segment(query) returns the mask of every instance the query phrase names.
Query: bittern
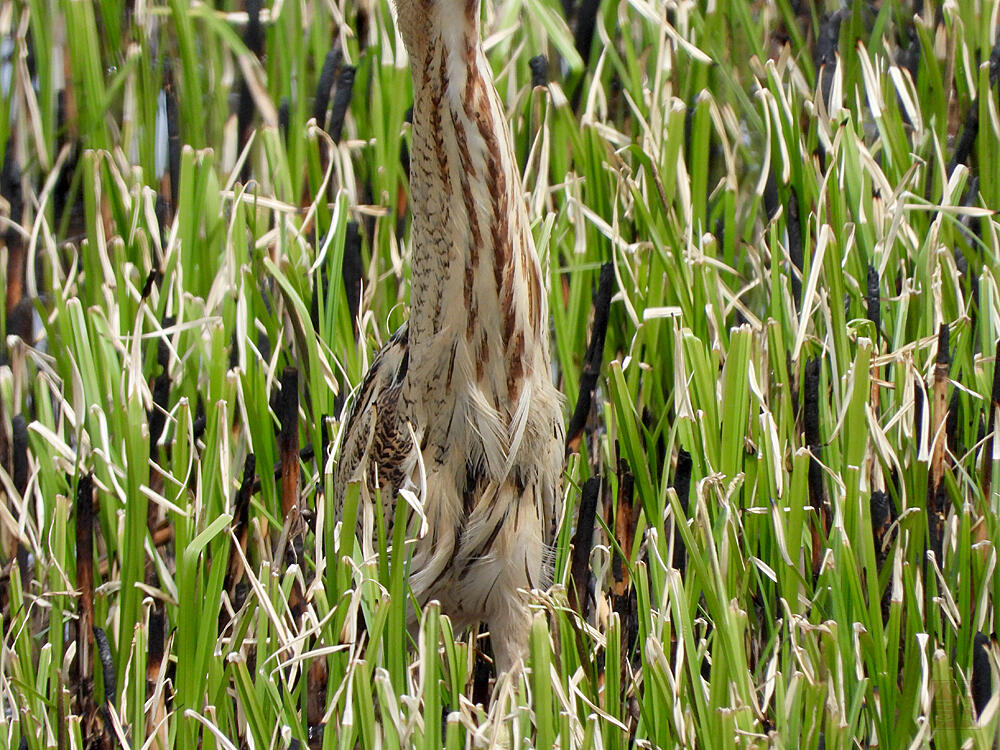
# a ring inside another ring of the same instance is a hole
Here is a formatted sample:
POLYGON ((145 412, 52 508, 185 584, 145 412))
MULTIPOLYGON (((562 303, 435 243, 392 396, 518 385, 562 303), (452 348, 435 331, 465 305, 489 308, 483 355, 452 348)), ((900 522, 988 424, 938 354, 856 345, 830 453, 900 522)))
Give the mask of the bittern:
POLYGON ((349 481, 361 482, 366 535, 372 534, 377 488, 389 539, 398 502, 409 502, 407 532, 412 550, 409 584, 420 604, 437 599, 458 630, 481 621, 487 624, 499 673, 515 668, 524 653, 530 628, 526 591, 549 586, 553 543, 560 514, 564 443, 561 398, 552 381, 545 286, 531 231, 508 126, 480 40, 478 0, 395 0, 398 26, 410 60, 414 96, 410 166, 411 250, 410 318, 377 354, 355 397, 347 419, 334 481, 339 514, 349 481))

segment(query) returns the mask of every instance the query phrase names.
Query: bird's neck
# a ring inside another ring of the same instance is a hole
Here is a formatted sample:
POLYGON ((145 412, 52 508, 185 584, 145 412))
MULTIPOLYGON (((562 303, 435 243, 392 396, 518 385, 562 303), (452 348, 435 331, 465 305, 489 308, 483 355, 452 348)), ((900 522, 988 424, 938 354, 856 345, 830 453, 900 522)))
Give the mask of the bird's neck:
POLYGON ((428 369, 449 366, 435 360, 465 352, 481 384, 491 380, 497 399, 501 385, 516 401, 523 377, 548 365, 546 300, 508 127, 477 33, 477 18, 440 19, 436 34, 409 46, 414 83, 414 100, 410 182, 412 215, 410 348, 411 366, 423 358, 428 369))

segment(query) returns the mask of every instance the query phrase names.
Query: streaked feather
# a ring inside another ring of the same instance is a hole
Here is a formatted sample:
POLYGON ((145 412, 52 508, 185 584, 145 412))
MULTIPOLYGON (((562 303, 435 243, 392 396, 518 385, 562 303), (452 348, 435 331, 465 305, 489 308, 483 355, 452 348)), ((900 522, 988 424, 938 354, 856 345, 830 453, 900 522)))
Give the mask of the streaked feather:
MULTIPOLYGON (((437 598, 458 629, 482 620, 488 624, 499 669, 513 669, 526 647, 530 621, 524 590, 549 586, 553 540, 560 513, 563 458, 562 401, 551 380, 545 295, 507 125, 479 40, 477 0, 395 0, 399 29, 409 52, 414 82, 414 108, 411 155, 411 318, 377 355, 351 406, 335 476, 339 513, 348 482, 361 481, 369 518, 376 488, 381 492, 388 529, 399 497, 411 505, 407 530, 412 536, 410 588, 421 603, 437 598)), ((358 530, 370 535, 371 525, 358 530)))

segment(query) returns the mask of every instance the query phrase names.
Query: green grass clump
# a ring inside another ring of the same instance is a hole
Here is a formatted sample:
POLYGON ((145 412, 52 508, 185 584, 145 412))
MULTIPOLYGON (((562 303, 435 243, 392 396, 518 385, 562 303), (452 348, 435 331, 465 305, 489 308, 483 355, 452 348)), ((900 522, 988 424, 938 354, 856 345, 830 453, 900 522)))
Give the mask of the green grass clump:
MULTIPOLYGON (((606 262, 615 279, 602 374, 582 440, 569 459, 554 588, 536 597, 526 672, 493 688, 485 682, 476 637, 456 632, 434 603, 423 608, 418 631, 408 632, 405 555, 366 557, 353 534, 358 497, 349 496, 342 524, 333 516, 331 475, 343 400, 389 333, 406 317, 409 68, 387 2, 200 4, 17 0, 0 8, 0 177, 5 337, 0 368, 0 748, 87 747, 719 747, 992 747, 999 740, 997 626, 1000 458, 996 348, 1000 333, 1000 80, 997 7, 987 2, 816 3, 512 2, 485 5, 486 50, 511 121, 539 251, 548 270, 555 367, 560 388, 575 402, 591 328, 593 291, 606 262), (575 571, 571 552, 584 486, 598 476, 594 545, 575 571), (547 55, 550 78, 533 87, 532 57, 547 55)), ((402 523, 376 546, 403 548, 402 523)))

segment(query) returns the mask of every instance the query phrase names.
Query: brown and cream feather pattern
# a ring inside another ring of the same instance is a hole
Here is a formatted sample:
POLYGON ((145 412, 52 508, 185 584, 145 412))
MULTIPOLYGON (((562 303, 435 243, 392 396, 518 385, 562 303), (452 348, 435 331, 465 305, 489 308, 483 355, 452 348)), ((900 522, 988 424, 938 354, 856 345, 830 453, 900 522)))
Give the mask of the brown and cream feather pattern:
POLYGON ((378 485, 389 514, 401 495, 422 511, 421 523, 410 524, 414 540, 410 584, 420 602, 437 599, 459 627, 484 620, 490 628, 499 669, 514 667, 525 646, 530 622, 522 590, 548 586, 550 551, 560 514, 563 437, 561 398, 552 383, 545 288, 530 229, 507 124, 478 35, 479 0, 396 0, 398 25, 409 54, 414 85, 410 188, 412 213, 410 321, 381 350, 358 391, 347 422, 335 482, 340 501, 349 481, 360 480, 368 499, 378 485))

